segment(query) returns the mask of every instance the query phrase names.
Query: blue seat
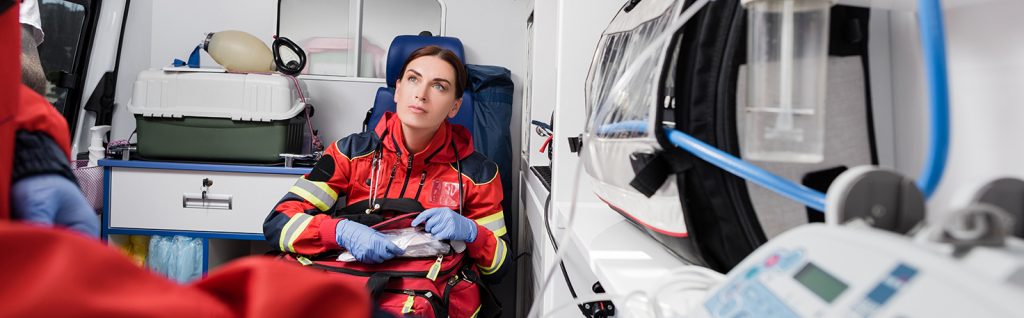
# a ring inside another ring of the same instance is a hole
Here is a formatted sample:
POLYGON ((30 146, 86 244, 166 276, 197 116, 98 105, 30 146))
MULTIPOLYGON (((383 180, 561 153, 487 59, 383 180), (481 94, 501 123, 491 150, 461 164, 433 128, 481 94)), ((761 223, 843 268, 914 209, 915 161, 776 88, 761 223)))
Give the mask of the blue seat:
MULTIPOLYGON (((386 69, 386 86, 378 88, 375 100, 367 121, 367 129, 372 131, 385 112, 393 112, 397 109, 394 100, 395 85, 400 76, 401 69, 405 61, 412 52, 424 46, 435 45, 451 50, 465 63, 465 56, 463 46, 459 39, 450 37, 402 35, 395 37, 391 44, 388 53, 386 69)), ((460 125, 472 132, 473 128, 473 106, 472 95, 466 85, 460 110, 454 118, 449 119, 450 123, 460 125)))

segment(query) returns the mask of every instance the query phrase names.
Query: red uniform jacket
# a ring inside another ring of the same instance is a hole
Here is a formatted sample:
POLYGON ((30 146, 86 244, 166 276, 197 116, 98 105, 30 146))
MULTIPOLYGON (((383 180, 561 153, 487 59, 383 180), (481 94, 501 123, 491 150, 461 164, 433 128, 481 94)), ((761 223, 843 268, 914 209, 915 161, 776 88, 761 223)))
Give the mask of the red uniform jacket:
POLYGON ((17 3, 12 0, 0 0, 0 220, 10 219, 9 202, 11 170, 13 158, 15 129, 13 119, 19 100, 21 74, 20 69, 20 36, 18 24, 19 11, 17 3))
POLYGON ((504 237, 506 230, 501 203, 503 194, 496 164, 474 150, 470 133, 463 127, 444 122, 425 149, 417 153, 410 153, 404 146, 401 123, 395 113, 385 113, 375 131, 353 134, 338 141, 328 147, 311 172, 301 177, 268 216, 264 224, 264 233, 269 243, 285 252, 312 255, 341 249, 336 240, 336 225, 340 220, 327 214, 341 196, 345 196, 349 204, 369 199, 373 193, 378 198, 414 198, 426 208, 445 207, 460 211, 460 182, 462 189, 461 213, 479 224, 476 241, 467 244, 468 255, 485 276, 496 275, 510 257, 504 237), (378 155, 380 164, 374 176, 372 162, 378 155))

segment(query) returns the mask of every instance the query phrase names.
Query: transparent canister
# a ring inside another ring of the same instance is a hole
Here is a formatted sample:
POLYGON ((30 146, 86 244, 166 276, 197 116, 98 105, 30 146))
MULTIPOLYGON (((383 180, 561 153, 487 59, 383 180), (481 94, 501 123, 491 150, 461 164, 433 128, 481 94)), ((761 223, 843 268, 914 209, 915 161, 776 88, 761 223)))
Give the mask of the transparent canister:
POLYGON ((745 113, 745 132, 743 137, 742 156, 746 159, 769 161, 811 163, 821 162, 824 158, 825 108, 829 15, 832 0, 742 0, 748 12, 747 91, 746 105, 738 105, 745 113))

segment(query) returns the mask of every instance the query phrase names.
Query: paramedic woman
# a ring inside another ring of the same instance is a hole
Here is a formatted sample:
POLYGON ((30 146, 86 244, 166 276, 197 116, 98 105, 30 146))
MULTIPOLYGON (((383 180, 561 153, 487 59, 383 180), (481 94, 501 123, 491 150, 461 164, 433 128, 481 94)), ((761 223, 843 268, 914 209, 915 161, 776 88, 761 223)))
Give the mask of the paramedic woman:
POLYGON ((413 199, 426 209, 412 221, 412 226, 422 226, 437 239, 465 242, 468 259, 487 282, 494 282, 503 275, 503 268, 509 266, 502 206, 502 191, 496 163, 474 151, 471 135, 467 129, 447 122, 459 111, 468 76, 465 66, 452 51, 435 46, 426 46, 413 52, 405 62, 395 85, 396 113, 386 112, 374 130, 350 135, 330 145, 310 173, 301 177, 267 217, 264 224, 264 233, 269 243, 287 253, 310 256, 346 249, 361 263, 403 262, 396 258, 404 252, 378 232, 353 217, 331 218, 330 211, 340 196, 345 196, 350 206, 361 204, 366 207, 366 215, 381 214, 383 220, 393 215, 375 209, 377 204, 366 204, 384 199, 413 199))

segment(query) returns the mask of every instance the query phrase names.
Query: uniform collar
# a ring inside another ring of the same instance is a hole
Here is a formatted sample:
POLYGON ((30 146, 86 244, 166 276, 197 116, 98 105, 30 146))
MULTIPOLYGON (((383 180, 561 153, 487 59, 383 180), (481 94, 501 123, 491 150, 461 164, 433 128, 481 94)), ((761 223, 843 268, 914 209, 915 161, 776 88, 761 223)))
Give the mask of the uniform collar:
MULTIPOLYGON (((457 157, 461 159, 467 157, 475 151, 472 145, 472 138, 468 130, 459 125, 454 125, 445 120, 438 129, 424 150, 412 155, 414 166, 429 163, 448 163, 455 162, 457 157)), ((384 148, 397 154, 401 162, 407 162, 409 158, 409 151, 404 144, 404 138, 401 121, 395 112, 386 112, 376 127, 375 131, 380 138, 384 148)))

